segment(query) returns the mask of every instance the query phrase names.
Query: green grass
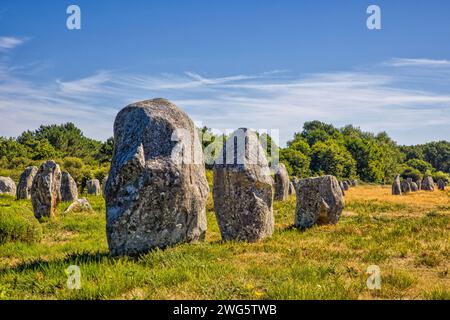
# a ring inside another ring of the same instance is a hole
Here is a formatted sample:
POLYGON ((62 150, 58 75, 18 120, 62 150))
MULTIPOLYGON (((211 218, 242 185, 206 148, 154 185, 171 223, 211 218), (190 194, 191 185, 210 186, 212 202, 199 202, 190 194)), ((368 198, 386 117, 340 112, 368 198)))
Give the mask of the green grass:
MULTIPOLYGON (((363 186, 349 191, 346 200, 346 211, 337 226, 317 226, 302 232, 293 228, 295 198, 273 204, 277 228, 272 238, 254 244, 230 242, 221 243, 211 198, 207 206, 208 229, 206 241, 202 243, 177 245, 163 250, 155 250, 136 258, 112 258, 108 252, 105 234, 105 206, 102 197, 87 197, 95 212, 62 214, 68 204, 60 204, 56 219, 42 223, 42 240, 38 242, 13 241, 0 245, 0 299, 449 299, 450 216, 448 195, 441 193, 425 194, 424 197, 436 197, 436 205, 430 205, 428 198, 419 203, 381 196, 378 200, 366 200, 361 194, 372 194, 375 198, 384 190, 369 186, 363 186), (381 267, 382 290, 369 290, 366 285, 368 265, 381 267), (71 265, 78 265, 81 270, 81 290, 68 290, 66 269, 71 265)), ((10 197, 0 197, 0 215, 7 211, 32 210, 29 201, 17 201, 10 197)))

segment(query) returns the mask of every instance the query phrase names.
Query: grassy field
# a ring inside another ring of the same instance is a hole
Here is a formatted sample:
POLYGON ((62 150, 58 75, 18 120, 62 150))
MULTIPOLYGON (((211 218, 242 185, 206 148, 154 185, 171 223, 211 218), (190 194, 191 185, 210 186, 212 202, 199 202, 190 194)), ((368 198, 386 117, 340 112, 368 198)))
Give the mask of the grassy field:
MULTIPOLYGON (((68 204, 60 204, 57 220, 41 223, 42 231, 33 242, 20 239, 0 244, 0 299, 450 299, 450 191, 421 192, 400 197, 390 196, 390 187, 360 186, 349 191, 346 198, 346 208, 338 225, 316 227, 303 232, 292 228, 295 208, 295 196, 288 201, 275 203, 276 231, 272 238, 256 244, 236 243, 222 243, 210 200, 208 204, 208 226, 207 239, 204 243, 179 245, 162 251, 156 250, 137 258, 113 258, 109 256, 105 236, 105 206, 102 197, 88 197, 95 211, 69 214, 62 213, 68 204), (67 277, 66 270, 71 264, 81 267, 81 290, 69 290, 66 285, 67 277), (367 269, 372 264, 381 268, 381 290, 369 290, 366 285, 367 269)), ((32 216, 30 201, 16 201, 13 197, 0 196, 0 215, 32 216)))

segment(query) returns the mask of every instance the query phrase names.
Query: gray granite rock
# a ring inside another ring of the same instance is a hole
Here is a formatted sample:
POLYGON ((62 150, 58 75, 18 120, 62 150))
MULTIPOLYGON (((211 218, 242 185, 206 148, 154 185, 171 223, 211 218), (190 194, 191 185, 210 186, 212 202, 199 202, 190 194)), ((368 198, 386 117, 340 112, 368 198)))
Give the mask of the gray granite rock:
POLYGON ((33 181, 33 180, 38 170, 38 168, 34 166, 33 166, 26 168, 20 177, 19 182, 17 186, 16 197, 18 200, 25 199, 31 199, 31 189, 33 181))
POLYGON ((402 195, 402 190, 400 178, 400 175, 397 175, 394 180, 394 181, 392 185, 392 195, 402 195))
POLYGON ((87 193, 90 195, 95 195, 97 196, 101 194, 101 188, 100 183, 98 179, 92 179, 87 182, 87 193))
POLYGON ((307 228, 311 227, 315 224, 335 224, 339 221, 344 205, 344 198, 338 180, 333 176, 328 175, 326 176, 303 179, 299 181, 297 192, 297 201, 295 221, 295 226, 301 228, 307 228))
POLYGON ((288 199, 289 193, 289 186, 290 184, 289 175, 284 164, 280 162, 274 176, 275 178, 275 200, 281 201, 286 200, 288 199))
POLYGON ((350 187, 349 183, 347 181, 343 181, 342 183, 343 185, 344 191, 348 191, 350 187))
POLYGON ((65 213, 77 212, 88 211, 93 211, 93 210, 90 204, 86 198, 80 198, 82 199, 77 199, 73 201, 69 207, 65 210, 65 213))
POLYGON ((77 185, 75 181, 68 172, 62 172, 61 179, 61 201, 66 202, 72 202, 78 199, 78 190, 77 185))
POLYGON ((214 207, 223 241, 232 240, 255 242, 272 235, 274 229, 273 202, 273 181, 265 154, 260 142, 255 132, 248 129, 242 128, 235 131, 225 142, 221 151, 216 159, 214 167, 214 187, 213 191, 214 207))
POLYGON ((423 179, 421 189, 427 191, 434 191, 434 182, 432 177, 431 176, 427 176, 423 179))
POLYGON ((411 187, 410 183, 406 180, 402 180, 401 185, 401 189, 402 193, 410 193, 411 191, 411 187))
POLYGON ((289 195, 291 195, 295 194, 295 187, 293 183, 291 182, 289 182, 289 195))
POLYGON ((36 218, 51 217, 55 215, 57 205, 61 198, 60 190, 61 182, 61 171, 59 166, 53 161, 48 161, 42 164, 33 180, 31 191, 31 196, 34 214, 36 218))
POLYGON ((15 196, 16 194, 16 185, 14 181, 11 178, 7 177, 0 177, 0 194, 3 194, 15 196))
POLYGON ((419 189, 416 183, 415 182, 411 182, 410 185, 412 193, 413 192, 415 192, 419 191, 419 189))
POLYGON ((444 180, 440 179, 439 179, 437 183, 438 189, 444 191, 445 189, 445 184, 444 180))
POLYGON ((206 202, 210 191, 206 178, 202 151, 196 127, 190 118, 175 105, 164 99, 154 99, 131 104, 120 111, 115 120, 114 129, 115 147, 111 167, 105 189, 105 194, 107 217, 107 234, 108 244, 112 255, 134 255, 156 248, 162 248, 179 243, 204 240, 206 230, 206 202))

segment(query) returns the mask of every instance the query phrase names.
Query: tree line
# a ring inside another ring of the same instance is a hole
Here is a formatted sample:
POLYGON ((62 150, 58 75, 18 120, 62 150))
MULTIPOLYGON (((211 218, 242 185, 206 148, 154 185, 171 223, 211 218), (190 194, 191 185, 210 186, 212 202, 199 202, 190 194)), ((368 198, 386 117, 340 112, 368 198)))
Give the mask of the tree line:
MULTIPOLYGON (((351 125, 340 128, 318 121, 305 122, 302 129, 294 135, 285 148, 274 146, 278 150, 279 160, 285 164, 289 173, 294 176, 305 177, 330 174, 342 179, 357 179, 372 183, 390 183, 398 173, 404 178, 420 179, 428 175, 450 181, 450 141, 441 141, 411 146, 400 146, 384 132, 376 134, 364 131, 351 125)), ((108 171, 114 148, 114 138, 109 138, 105 143, 84 136, 81 130, 71 123, 43 126, 34 131, 26 131, 16 138, 0 137, 0 175, 9 175, 16 179, 23 169, 30 165, 38 165, 45 160, 54 159, 75 178, 83 189, 87 180, 94 178, 102 180, 108 171)), ((198 130, 204 148, 218 140, 207 126, 198 130)), ((274 142, 268 137, 268 151, 274 142)), ((269 160, 273 156, 269 153, 269 160)))

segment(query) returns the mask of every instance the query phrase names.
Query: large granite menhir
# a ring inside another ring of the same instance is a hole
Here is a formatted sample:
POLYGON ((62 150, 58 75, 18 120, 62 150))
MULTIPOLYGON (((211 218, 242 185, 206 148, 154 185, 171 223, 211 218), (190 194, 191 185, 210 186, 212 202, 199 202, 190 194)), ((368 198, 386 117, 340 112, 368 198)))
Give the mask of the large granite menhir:
POLYGON ((264 150, 255 132, 245 128, 237 129, 224 143, 223 147, 215 161, 214 168, 214 184, 213 195, 215 212, 223 240, 226 241, 230 240, 255 242, 272 235, 274 229, 273 204, 273 181, 264 150))
POLYGON ((78 199, 78 191, 76 182, 68 172, 62 172, 61 183, 61 201, 64 202, 72 202, 78 199))
POLYGON ((61 198, 60 190, 61 182, 61 171, 59 165, 52 161, 47 161, 40 167, 33 181, 31 192, 31 197, 33 209, 35 217, 39 219, 43 217, 51 217, 55 215, 57 205, 61 198))
POLYGON ((392 195, 402 195, 402 188, 401 184, 400 175, 397 175, 394 180, 393 184, 392 185, 392 195))
POLYGON ((338 180, 333 176, 328 175, 319 177, 303 179, 299 181, 297 189, 297 200, 295 222, 295 226, 299 228, 307 228, 311 227, 315 224, 335 224, 339 221, 344 205, 344 198, 338 180))
POLYGON ((131 104, 120 111, 115 120, 114 129, 115 147, 112 162, 105 189, 107 228, 107 239, 111 255, 134 255, 156 248, 162 248, 178 243, 203 240, 207 229, 205 208, 209 190, 206 178, 202 151, 196 127, 190 118, 175 105, 164 99, 155 99, 131 104))

